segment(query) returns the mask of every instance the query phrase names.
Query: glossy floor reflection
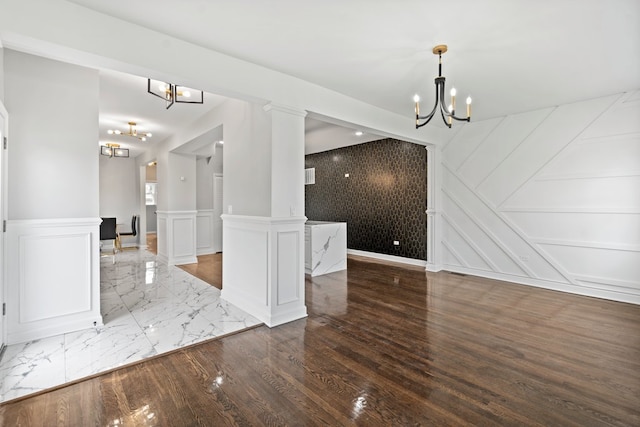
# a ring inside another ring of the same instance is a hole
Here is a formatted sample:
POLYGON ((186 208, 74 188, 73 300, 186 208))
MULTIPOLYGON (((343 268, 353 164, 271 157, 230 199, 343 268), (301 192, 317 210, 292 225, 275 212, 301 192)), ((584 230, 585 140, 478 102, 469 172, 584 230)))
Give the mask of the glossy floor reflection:
POLYGON ((8 346, 0 364, 0 402, 13 399, 199 342, 257 325, 260 321, 234 306, 220 299, 220 290, 178 268, 159 263, 154 254, 143 250, 119 252, 113 265, 111 257, 101 258, 101 310, 104 326, 34 341, 8 346))

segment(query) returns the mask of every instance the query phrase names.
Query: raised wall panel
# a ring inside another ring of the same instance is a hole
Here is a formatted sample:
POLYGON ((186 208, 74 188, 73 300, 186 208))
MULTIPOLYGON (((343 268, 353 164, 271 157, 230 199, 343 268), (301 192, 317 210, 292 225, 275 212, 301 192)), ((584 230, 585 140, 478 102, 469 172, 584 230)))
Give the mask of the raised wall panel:
POLYGON ((179 265, 184 264, 197 263, 196 248, 196 211, 158 211, 158 258, 169 265, 179 265))
POLYGON ((564 265, 568 271, 575 275, 579 275, 582 279, 589 278, 607 283, 607 281, 619 284, 625 283, 626 292, 631 292, 637 295, 640 291, 640 251, 585 247, 575 246, 568 244, 541 244, 546 252, 556 260, 564 265))
POLYGON ((231 215, 222 215, 224 236, 223 241, 223 283, 221 297, 256 317, 271 327, 294 320, 306 317, 303 255, 305 217, 278 218, 231 215))
POLYGON ((633 246, 639 247, 638 238, 640 234, 640 213, 617 213, 578 211, 574 210, 569 212, 538 211, 504 212, 505 216, 518 225, 531 241, 548 240, 554 240, 562 242, 579 242, 585 244, 595 244, 599 246, 615 245, 624 247, 633 246))
POLYGON ((277 249, 278 253, 277 274, 277 292, 276 301, 278 305, 283 305, 298 301, 300 297, 298 282, 300 275, 300 268, 291 268, 292 264, 296 267, 300 264, 299 258, 305 249, 299 245, 300 239, 300 233, 296 231, 277 232, 277 249), (292 263, 291 260, 296 260, 292 263))
MULTIPOLYGON (((481 139, 483 132, 478 137, 474 136, 475 144, 475 149, 457 169, 462 180, 476 189, 506 157, 521 144, 550 113, 554 109, 545 109, 506 117, 502 120, 491 121, 494 127, 485 139, 481 139)), ((450 164, 447 158, 447 164, 453 168, 457 163, 450 164)), ((449 144, 453 149, 457 146, 449 144)), ((482 130, 487 133, 486 129, 482 130)))
POLYGON ((7 301, 7 342, 11 344, 43 338, 102 325, 100 310, 99 235, 100 218, 87 219, 14 220, 7 222, 7 301))
POLYGON ((521 189, 506 201, 504 207, 507 209, 519 207, 532 207, 556 209, 560 207, 591 210, 606 206, 621 211, 640 210, 640 175, 636 176, 595 178, 544 180, 532 180, 523 185, 521 189))
POLYGON ((491 174, 477 190, 496 206, 500 205, 530 179, 566 146, 573 141, 604 111, 613 104, 620 95, 609 97, 574 104, 559 106, 520 144, 517 149, 504 158, 498 167, 493 170, 491 174))
POLYGON ((502 119, 492 119, 487 121, 478 122, 476 126, 471 127, 463 125, 453 138, 443 149, 443 153, 447 160, 447 164, 454 169, 458 169, 465 159, 472 155, 476 149, 477 145, 481 144, 496 128, 502 119))
POLYGON ((538 175, 537 179, 572 179, 590 177, 612 177, 629 174, 640 174, 640 170, 637 170, 640 153, 640 144, 638 140, 638 134, 628 134, 618 136, 581 139, 572 144, 549 163, 543 174, 538 175))
POLYGON ((194 251, 195 246, 193 230, 195 226, 193 218, 172 218, 173 238, 173 257, 195 256, 194 251))
POLYGON ((214 248, 214 223, 213 210, 198 210, 196 218, 196 244, 197 256, 202 255, 215 253, 214 248))
POLYGON ((20 251, 20 311, 20 323, 25 323, 45 320, 91 310, 91 288, 85 285, 91 282, 91 233, 86 233, 72 235, 23 236, 19 239, 20 251), (70 293, 70 287, 75 290, 70 293), (64 256, 55 256, 56 253, 64 256))
POLYGON ((640 94, 635 91, 489 121, 481 126, 477 123, 466 124, 464 133, 456 134, 443 152, 443 228, 442 239, 443 267, 447 269, 587 295, 635 303, 640 302, 640 153, 640 94))
MULTIPOLYGON (((223 284, 248 302, 255 300, 257 306, 268 306, 268 294, 267 290, 270 267, 268 263, 269 239, 268 230, 252 227, 242 228, 231 225, 224 228, 223 252, 228 255, 223 256, 223 284), (232 254, 242 254, 236 258, 232 254), (251 250, 247 251, 248 246, 251 250)), ((223 290, 223 294, 228 293, 223 290)))

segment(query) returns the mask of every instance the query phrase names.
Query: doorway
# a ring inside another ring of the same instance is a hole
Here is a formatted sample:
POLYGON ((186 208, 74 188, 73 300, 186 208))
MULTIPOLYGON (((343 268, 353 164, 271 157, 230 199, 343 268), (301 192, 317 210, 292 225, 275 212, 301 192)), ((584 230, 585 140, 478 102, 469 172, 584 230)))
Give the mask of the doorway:
MULTIPOLYGON (((6 166, 5 163, 6 159, 5 152, 7 145, 8 114, 2 102, 0 102, 0 142, 3 146, 0 149, 0 221, 3 225, 3 231, 5 226, 5 188, 6 184, 5 177, 6 166)), ((2 307, 2 312, 0 315, 0 359, 5 348, 6 336, 6 331, 5 312, 6 314, 5 304, 4 257, 4 231, 0 235, 0 304, 2 307)))

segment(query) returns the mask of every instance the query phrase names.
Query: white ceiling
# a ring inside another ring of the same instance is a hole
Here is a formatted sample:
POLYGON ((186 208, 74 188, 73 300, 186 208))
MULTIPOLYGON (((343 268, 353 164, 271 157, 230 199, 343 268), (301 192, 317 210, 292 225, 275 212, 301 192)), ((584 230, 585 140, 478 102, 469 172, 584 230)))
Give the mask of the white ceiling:
MULTIPOLYGON (((432 54, 433 45, 445 43, 450 49, 443 57, 443 73, 447 78, 447 87, 455 85, 461 98, 469 94, 473 97, 473 120, 480 120, 597 97, 640 87, 640 0, 551 0, 537 1, 489 0, 459 0, 446 2, 430 0, 348 0, 305 1, 301 0, 241 1, 201 0, 180 1, 172 0, 70 0, 86 7, 228 55, 283 72, 334 90, 387 110, 411 117, 413 113, 412 95, 419 92, 428 108, 433 101, 434 79, 437 73, 437 57, 432 54)), ((176 123, 185 123, 180 114, 200 114, 220 100, 214 98, 203 106, 181 105, 164 112, 162 101, 147 94, 140 102, 132 102, 124 112, 117 81, 105 74, 105 87, 111 86, 105 98, 104 120, 121 121, 123 128, 131 118, 138 118, 141 131, 145 120, 153 120, 167 127, 152 131, 160 138, 176 123)), ((146 83, 143 88, 134 89, 146 95, 146 83)))

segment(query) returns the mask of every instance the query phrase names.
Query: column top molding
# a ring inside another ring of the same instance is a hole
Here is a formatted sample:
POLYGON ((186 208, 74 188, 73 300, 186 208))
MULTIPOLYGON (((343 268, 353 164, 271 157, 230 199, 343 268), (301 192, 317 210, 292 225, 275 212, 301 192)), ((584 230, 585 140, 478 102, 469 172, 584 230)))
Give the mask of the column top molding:
POLYGON ((281 104, 274 103, 270 103, 263 106, 264 111, 268 112, 275 111, 281 112, 301 117, 306 117, 308 111, 293 107, 288 106, 281 104))

